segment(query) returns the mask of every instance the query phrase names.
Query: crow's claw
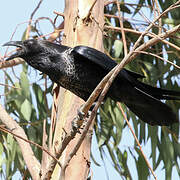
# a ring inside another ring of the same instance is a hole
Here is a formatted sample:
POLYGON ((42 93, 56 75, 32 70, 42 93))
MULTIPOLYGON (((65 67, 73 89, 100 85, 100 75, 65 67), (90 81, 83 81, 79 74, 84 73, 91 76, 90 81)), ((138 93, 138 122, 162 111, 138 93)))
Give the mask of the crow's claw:
POLYGON ((87 118, 90 116, 89 111, 86 116, 85 113, 82 111, 83 105, 77 110, 77 115, 72 122, 73 129, 74 128, 77 130, 81 127, 86 117, 87 118))

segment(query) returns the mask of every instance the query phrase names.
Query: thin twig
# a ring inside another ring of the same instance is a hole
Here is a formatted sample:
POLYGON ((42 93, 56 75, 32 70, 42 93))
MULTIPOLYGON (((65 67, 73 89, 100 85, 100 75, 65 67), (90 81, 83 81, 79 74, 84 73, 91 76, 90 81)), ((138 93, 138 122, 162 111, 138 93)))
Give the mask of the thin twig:
MULTIPOLYGON (((162 33, 162 19, 159 19, 159 24, 158 28, 159 26, 159 30, 158 34, 162 33)), ((160 10, 159 5, 157 0, 155 0, 156 7, 155 10, 157 8, 158 17, 160 14, 160 10)))
POLYGON ((35 28, 36 30, 37 23, 41 20, 48 20, 50 22, 54 29, 56 29, 55 25, 51 18, 47 17, 40 17, 36 19, 34 25, 35 23, 35 28))
POLYGON ((62 16, 64 19, 65 16, 63 15, 65 14, 60 12, 54 11, 53 12, 53 13, 59 16, 62 16))
POLYGON ((40 145, 23 137, 19 135, 14 133, 6 128, 5 128, 1 126, 0 127, 1 131, 3 131, 3 132, 12 134, 13 136, 22 140, 39 148, 43 151, 45 152, 57 162, 60 166, 61 168, 61 165, 58 159, 46 149, 40 145))
POLYGON ((49 131, 49 140, 48 144, 49 150, 51 153, 54 151, 52 144, 53 144, 53 133, 55 128, 56 122, 56 118, 57 108, 56 106, 59 93, 59 88, 55 83, 53 87, 53 93, 54 91, 53 96, 53 101, 54 103, 52 104, 51 113, 51 121, 49 131))
POLYGON ((96 113, 94 112, 96 111, 92 111, 91 114, 93 113, 93 118, 90 118, 85 125, 85 128, 84 126, 82 133, 81 131, 81 135, 78 141, 75 146, 69 154, 69 155, 65 162, 63 166, 63 167, 65 170, 73 156, 75 155, 82 143, 88 131, 90 126, 95 118, 96 113))
POLYGON ((124 52, 125 56, 126 56, 128 52, 127 47, 126 38, 123 26, 123 23, 121 15, 119 1, 118 0, 116 1, 117 5, 119 18, 120 28, 121 26, 122 39, 124 48, 124 52))
MULTIPOLYGON (((28 21, 26 22, 24 22, 17 24, 10 38, 10 42, 12 40, 19 26, 23 24, 30 22, 28 21)), ((9 45, 6 49, 5 54, 4 52, 4 57, 8 56, 7 55, 7 51, 8 53, 9 45)))
MULTIPOLYGON (((180 51, 180 47, 179 47, 172 43, 166 40, 163 40, 161 39, 162 42, 165 43, 174 48, 178 51, 180 51)), ((144 33, 136 30, 125 28, 124 29, 125 32, 130 32, 138 35, 142 35, 140 34, 144 33)), ((121 31, 121 28, 120 27, 106 26, 103 28, 107 29, 111 29, 117 31, 121 31)), ((150 37, 154 37, 157 36, 157 37, 159 36, 151 32, 147 33, 146 35, 150 37)))
POLYGON ((155 180, 157 180, 157 176, 155 174, 148 161, 145 155, 139 142, 130 124, 122 108, 120 103, 119 102, 117 103, 119 108, 120 109, 123 116, 126 121, 131 132, 134 137, 135 140, 140 149, 141 152, 147 165, 151 172, 154 177, 155 180))
POLYGON ((92 10, 95 5, 97 1, 98 0, 94 0, 94 1, 91 6, 89 10, 89 12, 86 18, 89 18, 90 14, 91 14, 92 10))
MULTIPOLYGON (((159 36, 157 37, 155 37, 151 39, 147 42, 143 44, 134 50, 139 51, 145 50, 147 49, 151 46, 155 44, 160 41, 164 40, 165 38, 169 37, 173 34, 179 31, 180 31, 180 24, 176 26, 170 30, 167 31, 167 32, 159 34, 159 36)), ((137 56, 136 53, 132 52, 134 53, 131 57, 130 59, 135 57, 137 56)))
POLYGON ((170 64, 179 69, 180 69, 180 66, 179 66, 168 60, 163 58, 160 56, 159 56, 156 54, 144 51, 136 51, 134 52, 141 53, 149 55, 156 57, 161 60, 170 64))
MULTIPOLYGON (((43 177, 43 175, 47 167, 48 162, 49 158, 48 154, 43 151, 42 153, 41 168, 40 170, 43 177)), ((43 132, 42 143, 42 147, 47 150, 48 150, 47 141, 48 135, 47 137, 46 128, 46 124, 47 122, 46 121, 48 120, 44 119, 43 122, 43 132)))
MULTIPOLYGON (((135 25, 138 24, 137 22, 138 22, 140 23, 139 24, 147 26, 150 24, 148 23, 149 24, 145 24, 145 22, 139 19, 128 18, 122 17, 121 18, 121 19, 126 20, 130 22, 130 21, 135 23, 131 23, 135 25)), ((104 14, 104 17, 112 18, 119 19, 119 16, 111 14, 104 14)), ((119 3, 120 3, 120 2, 119 1, 119 3)))
POLYGON ((28 25, 26 33, 26 39, 30 38, 29 37, 29 36, 31 29, 31 25, 33 17, 36 12, 39 8, 43 0, 40 0, 38 4, 34 10, 31 14, 28 25))
MULTIPOLYGON (((126 32, 130 32, 135 34, 140 35, 142 34, 142 32, 135 30, 127 28, 123 28, 124 31, 126 32)), ((116 31, 121 31, 122 29, 121 27, 117 27, 109 26, 105 25, 104 28, 105 29, 110 29, 116 31)))
POLYGON ((21 90, 21 88, 10 85, 6 84, 0 83, 1 86, 11 87, 12 88, 21 90))

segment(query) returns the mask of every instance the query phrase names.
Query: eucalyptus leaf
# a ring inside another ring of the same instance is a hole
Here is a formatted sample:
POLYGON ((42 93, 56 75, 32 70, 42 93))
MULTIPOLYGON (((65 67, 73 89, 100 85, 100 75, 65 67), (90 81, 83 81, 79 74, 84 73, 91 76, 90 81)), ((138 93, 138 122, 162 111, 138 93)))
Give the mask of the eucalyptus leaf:
POLYGON ((115 58, 118 58, 122 52, 123 48, 123 44, 121 40, 115 40, 114 43, 114 54, 115 58))
POLYGON ((32 108, 32 104, 27 100, 29 99, 25 99, 21 106, 21 112, 23 116, 26 121, 30 121, 31 117, 32 108))
POLYGON ((30 100, 30 88, 29 90, 30 86, 29 81, 27 77, 27 73, 26 75, 23 71, 20 76, 21 80, 20 81, 20 85, 22 89, 22 94, 27 98, 30 100))

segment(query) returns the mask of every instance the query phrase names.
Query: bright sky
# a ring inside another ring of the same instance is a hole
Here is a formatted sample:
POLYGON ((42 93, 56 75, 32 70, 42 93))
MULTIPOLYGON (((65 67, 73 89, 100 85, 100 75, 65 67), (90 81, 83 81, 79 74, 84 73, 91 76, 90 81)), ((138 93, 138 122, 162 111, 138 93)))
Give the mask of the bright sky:
MULTIPOLYGON (((24 22, 27 22, 31 14, 34 9, 39 1, 35 0, 5 0, 1 2, 0 11, 1 32, 0 35, 0 45, 4 44, 4 43, 9 41, 17 25, 24 22)), ((92 151, 93 155, 96 160, 101 166, 100 168, 92 163, 92 168, 93 180, 104 179, 108 179, 106 175, 106 170, 108 174, 109 180, 117 180, 121 179, 116 171, 115 171, 110 162, 110 157, 106 156, 105 164, 106 168, 104 168, 104 165, 99 155, 98 147, 94 136, 93 141, 92 151)), ((53 13, 54 10, 58 11, 63 12, 64 4, 64 0, 47 0, 42 3, 40 8, 35 15, 34 18, 35 19, 38 17, 49 17, 53 19, 55 16, 53 13)), ((124 137, 120 145, 122 149, 127 149, 127 147, 133 148, 133 138, 128 129, 124 131, 123 137, 124 137)), ((18 26, 17 30, 14 35, 13 40, 21 40, 22 34, 27 26, 27 23, 26 24, 22 24, 18 26)), ((131 171, 133 179, 138 179, 135 168, 135 164, 133 160, 129 159, 128 161, 131 166, 131 171)), ((161 165, 156 172, 155 170, 156 176, 157 174, 158 179, 165 179, 163 171, 161 165)), ((44 21, 43 28, 46 32, 51 32, 53 28, 49 25, 48 21, 44 21)), ((149 151, 150 143, 147 143, 146 146, 143 146, 143 149, 148 158, 150 156, 149 151)), ((0 47, 0 57, 4 55, 5 48, 0 47)), ((173 179, 177 179, 177 174, 173 173, 174 176, 173 179)), ((16 175, 13 179, 20 179, 16 175)), ((2 78, 0 78, 0 83, 2 83, 2 78)), ((0 72, 0 76, 2 77, 2 72, 0 72)), ((152 175, 150 179, 153 179, 152 175)))

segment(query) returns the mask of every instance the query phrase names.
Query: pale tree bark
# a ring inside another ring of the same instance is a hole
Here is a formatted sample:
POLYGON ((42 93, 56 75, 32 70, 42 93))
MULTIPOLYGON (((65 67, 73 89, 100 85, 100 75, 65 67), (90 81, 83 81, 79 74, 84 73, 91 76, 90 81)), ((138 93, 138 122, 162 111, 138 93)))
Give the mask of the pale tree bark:
MULTIPOLYGON (((97 0, 66 0, 65 7, 64 18, 65 16, 64 29, 64 33, 63 44, 73 47, 77 45, 84 45, 95 48, 103 52, 103 44, 102 42, 103 38, 104 14, 104 0, 97 0)), ((60 144, 64 131, 67 132, 70 130, 72 120, 77 114, 77 110, 84 102, 79 98, 65 89, 60 88, 60 92, 58 96, 58 103, 56 107, 57 115, 57 120, 53 144, 53 151, 56 150, 56 146, 60 144)), ((90 168, 90 156, 92 133, 92 126, 79 149, 68 165, 65 172, 63 179, 70 180, 82 180, 87 179, 90 168)), ((76 134, 75 138, 69 143, 62 155, 60 159, 62 166, 69 155, 69 152, 73 149, 76 144, 78 139, 81 134, 76 134)), ((56 179, 59 175, 61 170, 58 165, 57 165, 52 175, 52 179, 56 179)))
POLYGON ((32 178, 36 180, 37 179, 39 179, 40 165, 40 164, 36 158, 29 143, 24 141, 25 140, 29 141, 28 140, 27 136, 25 133, 22 127, 20 127, 18 123, 10 117, 10 116, 5 110, 2 106, 1 104, 0 107, 0 119, 3 123, 9 130, 13 135, 15 135, 13 134, 20 136, 18 137, 16 136, 14 136, 14 137, 19 145, 20 148, 25 162, 30 174, 31 174, 32 178), (23 139, 21 139, 22 137, 23 139), (32 163, 29 163, 30 162, 32 163))

